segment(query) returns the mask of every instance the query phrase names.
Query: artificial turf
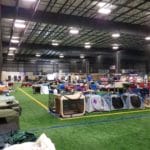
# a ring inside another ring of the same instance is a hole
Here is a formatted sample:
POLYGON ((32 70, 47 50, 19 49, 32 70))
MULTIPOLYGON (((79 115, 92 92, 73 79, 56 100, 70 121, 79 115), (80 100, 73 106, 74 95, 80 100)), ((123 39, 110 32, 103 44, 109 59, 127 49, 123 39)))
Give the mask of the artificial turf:
MULTIPOLYGON (((55 144, 57 150, 142 150, 150 150, 150 112, 142 112, 138 113, 117 115, 109 116, 98 117, 84 118, 69 120, 61 120, 51 115, 43 108, 34 102, 17 88, 16 91, 12 93, 20 103, 22 107, 22 114, 20 118, 20 124, 21 130, 29 131, 35 133, 37 136, 44 132, 50 137, 55 144)), ((26 92, 41 102, 45 105, 49 104, 48 103, 48 95, 33 94, 31 88, 21 88, 26 92)))

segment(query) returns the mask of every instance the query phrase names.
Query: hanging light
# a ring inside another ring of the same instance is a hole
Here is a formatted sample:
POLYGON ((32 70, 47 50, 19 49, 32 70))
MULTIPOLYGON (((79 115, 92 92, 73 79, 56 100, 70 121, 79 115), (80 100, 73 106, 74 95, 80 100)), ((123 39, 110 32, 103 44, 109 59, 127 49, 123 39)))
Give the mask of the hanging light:
POLYGON ((52 41, 52 45, 54 46, 58 46, 60 44, 56 41, 52 41))
POLYGON ((65 55, 61 54, 60 53, 59 58, 64 58, 64 56, 65 55))
POLYGON ((12 39, 19 39, 19 37, 17 36, 12 36, 12 39))
POLYGON ((10 47, 9 49, 10 51, 14 51, 18 49, 15 47, 10 47))
POLYGON ((37 52, 36 57, 40 57, 42 55, 38 53, 37 52))
POLYGON ((96 5, 99 7, 103 7, 107 4, 104 2, 100 2, 96 5))
POLYGON ((15 43, 15 44, 20 42, 18 41, 20 40, 11 39, 11 43, 15 43))
POLYGON ((85 44, 84 42, 84 48, 88 49, 91 48, 91 43, 90 42, 86 42, 85 44))
POLYGON ((14 56, 14 53, 10 53, 9 51, 8 56, 14 56))
POLYGON ((106 15, 110 14, 111 13, 111 9, 109 8, 101 8, 98 10, 98 14, 99 13, 106 15))
POLYGON ((60 44, 56 42, 51 44, 54 46, 58 46, 60 44))
POLYGON ((72 34, 76 34, 74 35, 79 34, 79 30, 76 28, 71 27, 69 31, 71 35, 72 34))
POLYGON ((80 58, 83 59, 86 57, 84 55, 80 55, 80 58))
POLYGON ((114 38, 119 38, 120 36, 120 34, 118 33, 113 33, 112 36, 114 38))
POLYGON ((15 22, 16 23, 25 23, 25 20, 16 19, 15 22))
POLYGON ((85 44, 84 42, 84 48, 88 49, 91 48, 91 43, 90 42, 86 42, 85 44))
POLYGON ((54 46, 58 46, 60 42, 61 41, 56 40, 52 40, 52 45, 54 46))
POLYGON ((112 49, 115 50, 119 49, 119 46, 113 46, 112 49))
POLYGON ((149 41, 150 40, 150 36, 148 36, 144 38, 146 39, 144 40, 149 41))
POLYGON ((25 28, 26 27, 25 22, 25 20, 17 20, 19 19, 15 20, 15 22, 14 26, 17 28, 25 28))
POLYGON ((91 45, 90 44, 86 44, 85 43, 84 48, 89 49, 91 48, 91 45))
POLYGON ((17 23, 16 22, 14 26, 17 28, 25 28, 27 26, 25 24, 17 23))

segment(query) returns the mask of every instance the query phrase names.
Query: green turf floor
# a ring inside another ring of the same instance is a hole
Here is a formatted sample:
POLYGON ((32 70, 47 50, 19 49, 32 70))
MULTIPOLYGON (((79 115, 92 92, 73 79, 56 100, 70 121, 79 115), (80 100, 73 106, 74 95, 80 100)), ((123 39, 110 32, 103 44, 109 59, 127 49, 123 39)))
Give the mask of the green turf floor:
MULTIPOLYGON (((22 114, 20 118, 20 122, 21 130, 30 131, 36 134, 37 136, 44 132, 50 137, 55 144, 57 150, 150 150, 150 112, 135 113, 131 114, 127 114, 108 116, 87 118, 83 118, 70 120, 61 120, 55 117, 50 115, 47 111, 37 104, 31 100, 18 89, 12 94, 13 94, 20 103, 22 107, 22 114)), ((48 95, 32 94, 32 88, 21 88, 25 91, 44 104, 47 105, 48 101, 48 95)))

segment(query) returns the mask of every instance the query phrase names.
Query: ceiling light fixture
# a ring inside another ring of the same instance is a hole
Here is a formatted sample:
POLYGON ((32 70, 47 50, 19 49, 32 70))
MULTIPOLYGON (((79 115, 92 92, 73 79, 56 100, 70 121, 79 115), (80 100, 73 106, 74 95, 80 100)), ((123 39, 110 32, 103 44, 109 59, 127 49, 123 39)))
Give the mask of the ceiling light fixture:
POLYGON ((90 42, 86 42, 84 45, 84 48, 88 49, 91 48, 91 43, 90 42))
POLYGON ((11 43, 19 43, 19 40, 11 39, 11 43))
POLYGON ((19 39, 19 37, 17 36, 12 36, 12 39, 19 39))
POLYGON ((80 58, 83 59, 86 57, 84 55, 80 55, 80 58))
POLYGON ((96 5, 99 7, 103 7, 107 4, 104 2, 100 2, 96 5))
POLYGON ((52 40, 52 45, 54 46, 58 46, 61 41, 59 40, 52 40))
POLYGON ((15 23, 25 23, 25 20, 21 20, 17 19, 16 18, 15 23))
POLYGON ((40 57, 41 55, 40 54, 36 54, 36 57, 40 57))
POLYGON ((14 51, 18 49, 15 47, 10 47, 9 49, 10 51, 14 51))
POLYGON ((79 30, 76 28, 70 28, 70 32, 69 30, 70 34, 79 34, 79 30))
POLYGON ((120 44, 115 43, 113 44, 111 45, 113 46, 119 46, 120 44))
POLYGON ((88 42, 85 42, 85 45, 90 45, 92 43, 88 42))
POLYGON ((99 13, 106 15, 110 14, 111 13, 111 9, 109 8, 101 8, 98 10, 98 14, 99 13))
POLYGON ((119 49, 119 46, 113 46, 112 49, 115 50, 119 49))
POLYGON ((150 40, 150 36, 148 36, 144 38, 146 39, 144 40, 149 41, 150 40))
POLYGON ((52 42, 53 47, 54 46, 58 46, 60 44, 56 42, 52 42))
POLYGON ((120 36, 120 34, 118 33, 113 33, 112 36, 114 38, 119 38, 120 36))
POLYGON ((17 28, 25 28, 27 26, 25 24, 19 23, 15 23, 15 25, 13 25, 17 28))
POLYGON ((25 22, 25 20, 20 20, 16 19, 15 22, 14 26, 17 28, 25 28, 26 27, 25 22))
POLYGON ((65 55, 61 54, 60 53, 59 58, 64 58, 64 56, 65 55))
POLYGON ((12 53, 8 53, 8 56, 14 56, 14 54, 12 53))
POLYGON ((86 45, 84 46, 86 49, 90 49, 91 47, 91 45, 86 45))

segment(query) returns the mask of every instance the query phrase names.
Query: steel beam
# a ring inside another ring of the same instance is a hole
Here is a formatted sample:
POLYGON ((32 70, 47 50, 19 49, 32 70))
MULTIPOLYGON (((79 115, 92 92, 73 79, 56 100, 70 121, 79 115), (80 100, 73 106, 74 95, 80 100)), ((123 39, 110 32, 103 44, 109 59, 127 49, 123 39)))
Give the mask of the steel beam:
POLYGON ((115 55, 115 61, 116 73, 120 73, 120 61, 121 63, 120 58, 120 51, 117 51, 115 55))
MULTIPOLYGON (((47 44, 33 44, 27 43, 23 43, 20 45, 20 49, 35 50, 39 50, 43 51, 46 50, 51 50, 63 52, 67 52, 68 54, 73 52, 74 51, 83 53, 86 52, 90 52, 92 53, 97 52, 108 53, 113 52, 111 48, 92 48, 88 50, 83 47, 79 47, 67 46, 54 46, 47 44)), ((9 43, 8 42, 4 42, 3 40, 3 47, 8 47, 9 45, 9 43)))
MULTIPOLYGON (((45 12, 44 14, 44 16, 42 11, 36 11, 36 12, 31 20, 30 17, 32 13, 32 10, 23 8, 19 8, 18 13, 17 19, 22 19, 39 23, 53 24, 57 25, 68 26, 68 27, 73 26, 83 28, 90 28, 96 30, 112 32, 114 32, 118 31, 122 33, 137 35, 141 35, 145 36, 149 34, 150 34, 150 29, 148 26, 133 24, 126 23, 120 22, 111 21, 107 20, 97 19, 85 17, 71 15, 65 14, 61 14, 49 12, 45 12)), ((15 18, 15 7, 6 6, 2 5, 2 18, 15 18)))
MULTIPOLYGON (((112 48, 101 48, 93 47, 89 49, 88 50, 83 47, 66 46, 58 45, 60 46, 54 46, 47 44, 40 44, 26 43, 22 43, 20 46, 20 53, 21 51, 21 50, 36 51, 41 52, 41 55, 46 49, 46 51, 49 50, 65 53, 68 55, 66 56, 73 56, 75 53, 76 55, 80 53, 89 55, 90 56, 104 55, 113 55, 111 54, 116 52, 111 49, 112 48)), ((121 51, 124 56, 128 56, 129 59, 129 56, 127 55, 134 56, 134 57, 137 56, 143 57, 148 56, 150 55, 145 52, 145 51, 138 49, 140 50, 134 49, 128 49, 120 47, 119 51, 121 51)), ((9 43, 3 41, 2 43, 3 47, 9 47, 9 43)))
POLYGON ((1 28, 2 30, 1 25, 1 5, 0 7, 0 81, 1 79, 2 73, 3 61, 3 57, 2 44, 2 37, 1 28))

